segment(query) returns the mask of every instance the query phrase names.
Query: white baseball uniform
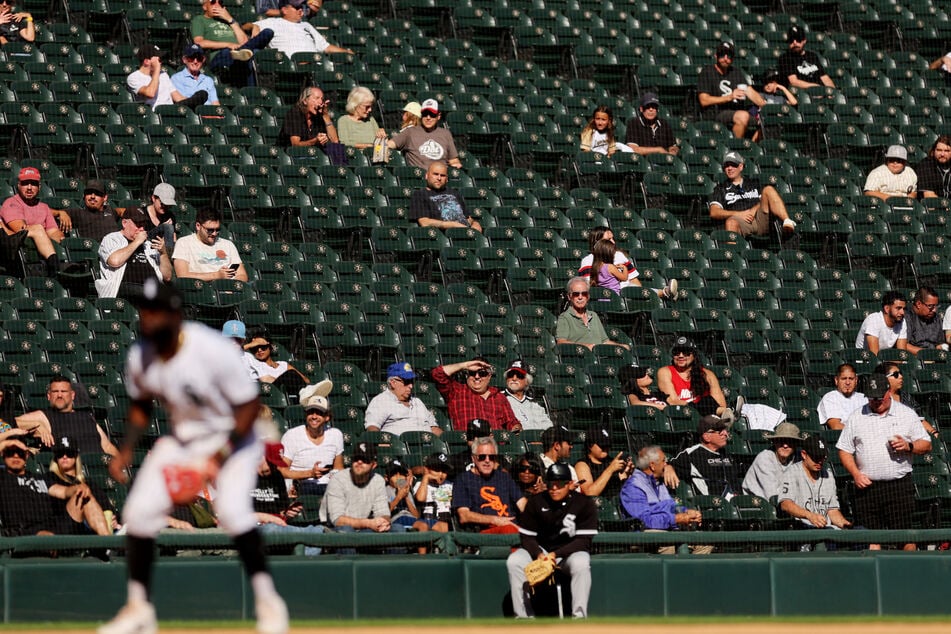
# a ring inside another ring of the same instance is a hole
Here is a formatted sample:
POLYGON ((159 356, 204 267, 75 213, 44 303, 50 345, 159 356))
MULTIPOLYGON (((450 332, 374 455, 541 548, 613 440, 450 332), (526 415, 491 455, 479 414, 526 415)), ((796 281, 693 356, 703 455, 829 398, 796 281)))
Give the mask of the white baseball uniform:
MULTIPOLYGON (((239 350, 217 331, 198 323, 186 322, 182 325, 180 347, 171 359, 162 360, 149 342, 142 338, 130 349, 126 364, 126 387, 131 400, 159 399, 169 415, 172 433, 159 439, 141 466, 123 510, 123 515, 129 534, 145 538, 154 537, 166 524, 166 517, 173 507, 162 472, 165 466, 188 464, 202 465, 227 442, 234 425, 234 408, 252 401, 258 394, 258 386, 248 375, 239 350)), ((247 443, 233 453, 222 465, 217 479, 215 504, 220 526, 232 537, 254 529, 256 524, 250 493, 257 481, 256 468, 262 456, 261 444, 253 435, 247 443)))

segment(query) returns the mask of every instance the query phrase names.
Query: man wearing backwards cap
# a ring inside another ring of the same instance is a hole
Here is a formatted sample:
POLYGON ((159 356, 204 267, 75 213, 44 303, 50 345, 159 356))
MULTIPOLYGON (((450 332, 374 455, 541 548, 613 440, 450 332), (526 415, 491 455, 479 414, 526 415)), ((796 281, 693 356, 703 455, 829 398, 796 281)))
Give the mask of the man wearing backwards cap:
POLYGON ((784 474, 778 496, 779 508, 790 516, 798 519, 808 526, 819 528, 832 527, 844 528, 852 524, 841 513, 837 495, 835 479, 825 466, 828 450, 826 443, 819 436, 811 436, 802 441, 800 449, 801 461, 792 465, 784 474))
POLYGON ((274 587, 250 497, 263 449, 253 427, 261 409, 257 386, 246 374, 238 351, 217 332, 200 323, 183 321, 183 296, 172 286, 152 277, 144 282, 142 295, 137 299, 140 337, 130 349, 126 363, 126 386, 130 400, 126 423, 126 436, 118 453, 109 464, 110 476, 124 484, 136 445, 150 423, 154 401, 159 398, 171 421, 171 436, 158 439, 140 467, 122 513, 127 531, 128 601, 113 620, 99 629, 100 634, 153 631, 157 629, 155 610, 149 599, 155 540, 173 506, 167 478, 181 465, 192 465, 218 489, 215 504, 220 527, 232 537, 253 588, 258 625, 260 632, 287 632, 288 609, 274 587))
POLYGON ((71 229, 71 219, 65 212, 53 210, 39 199, 41 171, 34 167, 24 167, 19 172, 15 195, 5 200, 0 208, 0 217, 4 224, 4 231, 9 235, 22 231, 27 231, 28 235, 34 242, 41 259, 45 260, 47 276, 54 277, 59 271, 60 263, 52 241, 61 242, 65 236, 63 231, 71 229), (62 231, 55 218, 56 214, 60 217, 62 231))
POLYGON ((438 102, 434 99, 426 99, 421 106, 421 125, 404 128, 388 141, 389 149, 401 149, 408 164, 417 167, 428 168, 433 161, 443 161, 452 167, 458 168, 462 167, 451 132, 446 128, 438 126, 441 116, 438 102))
POLYGON ((161 105, 181 104, 193 108, 204 103, 209 95, 202 90, 187 98, 176 90, 168 73, 163 70, 161 58, 165 53, 152 43, 145 43, 138 49, 138 56, 141 66, 127 77, 127 86, 136 100, 147 104, 154 110, 161 105))
POLYGON ((323 494, 330 480, 330 474, 343 469, 344 436, 338 428, 326 427, 331 418, 331 408, 328 397, 333 385, 328 379, 301 389, 299 393, 301 406, 305 413, 305 423, 290 429, 284 433, 281 442, 285 448, 284 455, 290 462, 289 471, 285 472, 289 484, 293 482, 298 493, 314 494, 318 495, 323 494))
POLYGON ((303 19, 306 0, 279 0, 280 17, 273 17, 265 18, 253 23, 252 28, 252 40, 268 29, 273 31, 273 37, 270 42, 269 46, 282 52, 289 58, 298 52, 311 53, 343 53, 354 54, 353 50, 330 44, 313 25, 303 19))
POLYGON ((765 449, 758 454, 749 468, 743 481, 743 489, 747 494, 754 495, 767 499, 780 493, 780 485, 785 472, 794 465, 797 457, 797 447, 802 439, 799 428, 791 423, 783 422, 778 424, 773 432, 764 434, 763 437, 772 441, 772 447, 765 449))
POLYGON ((523 430, 543 430, 551 427, 553 423, 544 408, 528 396, 527 392, 533 381, 533 377, 528 371, 527 366, 520 358, 510 364, 504 375, 506 388, 505 393, 515 416, 519 421, 523 430))
POLYGON ((82 207, 70 207, 67 211, 72 218, 72 225, 71 235, 77 235, 84 238, 90 238, 101 242, 105 236, 117 230, 120 218, 116 210, 107 205, 109 197, 103 182, 97 179, 93 179, 86 182, 83 192, 82 207))
POLYGON ((721 495, 728 499, 742 491, 740 466, 724 451, 729 439, 729 432, 726 424, 718 416, 708 415, 701 418, 698 425, 698 434, 700 442, 681 451, 670 463, 674 468, 679 478, 690 483, 697 494, 704 495, 721 495))
MULTIPOLYGON (((869 403, 851 414, 836 444, 842 464, 852 476, 856 487, 854 513, 855 524, 863 528, 900 530, 912 528, 911 516, 915 508, 915 490, 911 475, 913 456, 929 453, 932 445, 931 440, 914 411, 906 407, 894 407, 886 375, 875 373, 867 380, 864 392, 869 403)), ((916 550, 916 544, 910 543, 904 545, 904 550, 916 550)), ((880 550, 879 544, 870 544, 870 550, 880 550)))
POLYGON ((419 398, 412 396, 413 387, 417 376, 410 364, 405 362, 397 362, 387 367, 387 389, 376 396, 369 402, 365 414, 365 428, 369 431, 382 431, 398 435, 410 431, 431 432, 437 435, 442 434, 442 429, 438 426, 434 415, 419 398))
POLYGON ((783 232, 793 232, 797 225, 788 215, 785 205, 776 189, 770 185, 762 186, 757 179, 744 177, 744 160, 738 152, 730 151, 724 157, 722 166, 726 179, 720 182, 714 190, 708 202, 710 219, 724 221, 724 228, 746 236, 751 234, 763 236, 768 234, 771 214, 783 222, 783 232))
POLYGON ((625 142, 635 153, 642 155, 660 153, 678 155, 679 147, 669 124, 658 116, 660 103, 656 93, 648 92, 643 95, 640 101, 639 115, 629 120, 627 124, 625 142))
POLYGON ((100 277, 94 282, 100 297, 118 297, 133 298, 141 295, 145 279, 156 278, 169 282, 172 277, 172 264, 163 237, 157 236, 150 240, 147 234, 148 217, 139 208, 130 208, 121 219, 120 230, 109 234, 103 238, 98 252, 100 261, 100 277))
POLYGON ((213 79, 202 72, 206 59, 205 54, 201 47, 196 44, 189 44, 183 49, 182 57, 183 69, 171 76, 171 81, 179 93, 189 98, 201 90, 207 94, 207 98, 203 105, 218 105, 219 101, 215 84, 213 79))
POLYGON ((885 200, 891 197, 916 197, 918 182, 917 174, 908 164, 908 154, 906 148, 900 145, 890 145, 886 151, 884 164, 878 166, 871 170, 866 180, 863 190, 865 195, 885 200))
POLYGON ((749 78, 742 72, 733 66, 735 47, 731 42, 721 42, 716 48, 714 65, 703 68, 698 78, 698 99, 705 118, 714 118, 722 124, 730 126, 735 137, 740 139, 744 138, 751 123, 751 116, 749 110, 751 106, 762 107, 766 102, 759 93, 751 87, 749 78))
POLYGON ((817 55, 810 51, 804 50, 807 38, 805 30, 796 24, 789 28, 787 35, 788 50, 779 57, 778 65, 781 76, 789 86, 804 89, 822 86, 835 87, 834 83, 825 70, 817 55))

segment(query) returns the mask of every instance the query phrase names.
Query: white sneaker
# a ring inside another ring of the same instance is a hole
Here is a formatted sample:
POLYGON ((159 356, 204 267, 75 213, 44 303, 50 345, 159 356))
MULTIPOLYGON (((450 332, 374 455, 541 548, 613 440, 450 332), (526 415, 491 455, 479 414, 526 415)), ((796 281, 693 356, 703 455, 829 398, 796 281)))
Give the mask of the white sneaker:
POLYGON ((790 218, 784 220, 782 227, 784 232, 794 232, 797 226, 796 222, 790 218))
POLYGON ((736 419, 733 410, 727 407, 719 416, 720 420, 728 427, 732 426, 736 419))
POLYGON ((98 634, 154 634, 159 630, 154 607, 151 603, 137 601, 126 603, 111 621, 101 626, 97 630, 98 634))
POLYGON ((257 632, 260 634, 286 634, 289 629, 289 620, 288 611, 285 603, 279 595, 275 594, 270 596, 257 599, 255 605, 257 620, 257 632))
POLYGON ((678 281, 672 278, 664 288, 664 294, 666 298, 672 301, 676 301, 679 299, 678 288, 678 281))
POLYGON ((734 409, 733 407, 734 414, 736 418, 740 418, 742 414, 742 410, 746 402, 744 395, 738 395, 736 403, 734 409))
POLYGON ((246 62, 252 59, 253 55, 253 51, 249 49, 234 49, 230 51, 230 55, 232 59, 237 61, 246 62))

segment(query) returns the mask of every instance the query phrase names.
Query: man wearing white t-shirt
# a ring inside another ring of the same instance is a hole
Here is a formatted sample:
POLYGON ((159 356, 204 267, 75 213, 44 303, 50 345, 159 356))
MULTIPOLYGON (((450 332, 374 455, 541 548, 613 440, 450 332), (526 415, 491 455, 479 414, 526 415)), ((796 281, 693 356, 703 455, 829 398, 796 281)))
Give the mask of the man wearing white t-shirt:
POLYGON ((882 311, 870 314, 863 322, 856 338, 855 347, 859 349, 866 349, 876 354, 882 349, 892 348, 907 349, 907 332, 904 317, 906 301, 901 293, 896 291, 887 291, 882 298, 882 311))
POLYGON ((289 464, 287 469, 280 469, 287 480, 289 485, 292 480, 298 494, 311 494, 320 495, 324 493, 332 473, 343 469, 344 438, 342 432, 338 429, 327 426, 331 418, 331 410, 327 395, 334 385, 329 381, 322 381, 307 387, 301 391, 300 402, 305 412, 305 424, 289 429, 280 440, 284 448, 283 456, 289 464))
POLYGON ((265 18, 252 24, 252 38, 257 36, 263 29, 270 29, 274 35, 270 42, 269 46, 280 51, 289 57, 298 52, 325 53, 345 53, 354 54, 353 50, 331 44, 308 22, 303 21, 304 8, 307 4, 307 0, 280 0, 279 5, 280 17, 265 18))
POLYGON ((857 391, 857 376, 854 366, 848 363, 843 363, 838 367, 834 381, 835 389, 825 394, 821 399, 818 405, 817 411, 820 423, 833 430, 843 429, 845 422, 853 412, 867 404, 868 400, 863 393, 857 391))
POLYGON ((204 104, 208 99, 208 93, 203 90, 196 91, 192 96, 187 98, 176 90, 168 73, 163 70, 161 58, 164 53, 155 44, 147 43, 141 46, 138 51, 140 68, 127 76, 127 86, 136 101, 146 102, 154 111, 158 106, 165 105, 181 104, 191 108, 204 104))
POLYGON ((204 208, 197 211, 194 234, 180 238, 176 243, 172 258, 176 276, 180 278, 193 278, 209 281, 220 279, 234 279, 247 282, 249 278, 236 247, 230 240, 220 238, 221 224, 221 213, 211 208, 204 208))

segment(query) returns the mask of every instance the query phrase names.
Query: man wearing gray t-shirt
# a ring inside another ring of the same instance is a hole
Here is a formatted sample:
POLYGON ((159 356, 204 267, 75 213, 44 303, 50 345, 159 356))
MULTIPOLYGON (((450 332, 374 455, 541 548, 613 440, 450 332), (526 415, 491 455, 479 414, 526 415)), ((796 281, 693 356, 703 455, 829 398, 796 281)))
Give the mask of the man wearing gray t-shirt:
POLYGON ((842 528, 852 525, 840 511, 835 479, 824 465, 829 452, 825 442, 817 436, 810 436, 802 441, 800 451, 802 460, 786 471, 781 484, 778 499, 780 509, 808 526, 819 528, 833 527, 842 528))

